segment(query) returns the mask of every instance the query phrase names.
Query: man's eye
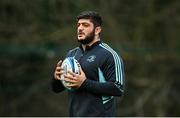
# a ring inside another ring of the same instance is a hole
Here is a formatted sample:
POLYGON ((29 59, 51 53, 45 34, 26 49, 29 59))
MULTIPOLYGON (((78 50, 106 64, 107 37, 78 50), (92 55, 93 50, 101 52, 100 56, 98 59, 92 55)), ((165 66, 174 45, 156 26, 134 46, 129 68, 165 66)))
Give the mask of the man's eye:
POLYGON ((88 27, 90 25, 88 24, 83 24, 84 27, 88 27))

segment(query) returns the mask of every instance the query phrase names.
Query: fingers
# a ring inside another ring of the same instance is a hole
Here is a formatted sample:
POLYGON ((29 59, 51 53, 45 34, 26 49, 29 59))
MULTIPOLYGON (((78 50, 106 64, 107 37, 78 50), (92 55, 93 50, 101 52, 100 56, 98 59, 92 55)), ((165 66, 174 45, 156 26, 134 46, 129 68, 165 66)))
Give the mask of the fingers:
POLYGON ((71 71, 68 71, 68 72, 71 76, 76 77, 77 75, 77 74, 71 71))
POLYGON ((55 79, 57 80, 61 80, 60 76, 56 76, 55 79))
POLYGON ((58 65, 60 67, 62 63, 62 60, 61 60, 57 63, 57 67, 58 65))
POLYGON ((61 71, 57 71, 54 73, 58 76, 60 76, 64 73, 62 69, 61 71))
POLYGON ((67 74, 63 76, 65 77, 63 78, 67 78, 72 80, 76 80, 76 77, 71 75, 72 74, 67 74))
POLYGON ((57 66, 55 70, 55 71, 59 71, 64 70, 62 68, 57 66))
POLYGON ((55 80, 61 80, 61 75, 54 73, 54 76, 55 80))
POLYGON ((72 83, 69 84, 65 86, 68 87, 76 88, 74 87, 77 86, 76 84, 72 83))
POLYGON ((64 75, 64 81, 70 83, 75 83, 76 81, 76 79, 70 75, 64 75))
POLYGON ((54 74, 54 78, 57 80, 61 80, 61 76, 63 73, 63 69, 60 67, 62 63, 61 59, 57 64, 54 74))

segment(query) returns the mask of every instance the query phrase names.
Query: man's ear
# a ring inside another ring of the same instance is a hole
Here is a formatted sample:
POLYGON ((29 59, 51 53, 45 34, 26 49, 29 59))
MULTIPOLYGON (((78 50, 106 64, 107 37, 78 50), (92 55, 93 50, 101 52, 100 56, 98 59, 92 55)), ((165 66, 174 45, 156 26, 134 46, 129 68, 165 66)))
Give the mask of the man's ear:
POLYGON ((100 34, 101 30, 102 30, 100 26, 99 26, 95 28, 95 35, 96 35, 100 34))

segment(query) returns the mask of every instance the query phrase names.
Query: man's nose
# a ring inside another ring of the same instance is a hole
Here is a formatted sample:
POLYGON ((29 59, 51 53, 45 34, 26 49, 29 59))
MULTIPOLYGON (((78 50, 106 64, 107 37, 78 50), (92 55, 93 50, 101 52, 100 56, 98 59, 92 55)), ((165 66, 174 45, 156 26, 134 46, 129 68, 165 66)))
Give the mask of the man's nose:
POLYGON ((81 25, 79 25, 78 30, 78 31, 82 31, 83 30, 83 26, 81 25))

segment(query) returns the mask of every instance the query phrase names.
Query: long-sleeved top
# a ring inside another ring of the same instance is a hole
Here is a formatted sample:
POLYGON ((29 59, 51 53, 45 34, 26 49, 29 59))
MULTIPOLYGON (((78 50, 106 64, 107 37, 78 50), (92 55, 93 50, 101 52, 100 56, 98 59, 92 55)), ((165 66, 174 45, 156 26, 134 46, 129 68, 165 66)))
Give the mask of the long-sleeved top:
MULTIPOLYGON (((75 48, 71 50, 67 53, 67 57, 74 57, 80 64, 85 74, 87 79, 84 81, 80 88, 72 90, 68 90, 70 97, 70 116, 115 116, 116 106, 115 96, 120 96, 123 94, 124 90, 124 67, 122 59, 113 49, 106 44, 101 41, 97 41, 91 46, 90 47, 86 47, 85 52, 81 46, 75 48)), ((53 78, 52 83, 52 88, 54 92, 60 92, 66 89, 60 81, 53 78)))

